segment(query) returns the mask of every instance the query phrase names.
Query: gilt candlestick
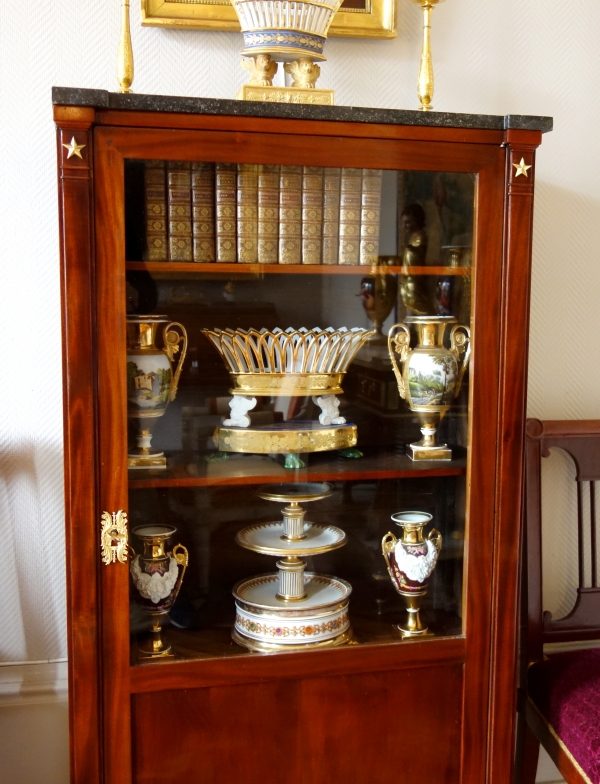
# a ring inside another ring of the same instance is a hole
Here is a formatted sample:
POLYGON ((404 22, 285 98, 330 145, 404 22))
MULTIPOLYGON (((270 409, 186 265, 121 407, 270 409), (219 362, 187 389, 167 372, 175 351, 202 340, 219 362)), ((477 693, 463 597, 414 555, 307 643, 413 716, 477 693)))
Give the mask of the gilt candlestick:
POLYGON ((117 77, 119 85, 119 92, 124 93, 132 92, 131 87, 134 75, 133 51, 132 46, 130 26, 130 0, 122 0, 122 16, 117 63, 117 77))
POLYGON ((433 109, 432 103, 434 90, 434 75, 431 50, 431 13, 434 6, 444 1, 442 0, 410 0, 420 5, 423 12, 423 46, 417 88, 418 86, 418 96, 421 103, 421 111, 429 111, 433 109))

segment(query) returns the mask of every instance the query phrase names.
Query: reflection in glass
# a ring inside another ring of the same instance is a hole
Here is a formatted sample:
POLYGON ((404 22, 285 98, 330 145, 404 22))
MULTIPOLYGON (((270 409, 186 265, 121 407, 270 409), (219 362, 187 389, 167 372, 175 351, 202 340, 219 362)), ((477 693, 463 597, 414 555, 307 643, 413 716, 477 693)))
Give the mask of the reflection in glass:
MULTIPOLYGON (((443 324, 469 325, 475 176, 461 173, 362 170, 205 162, 181 166, 133 161, 126 164, 127 321, 157 324, 148 344, 161 368, 130 368, 132 424, 142 420, 140 394, 156 408, 150 442, 130 449, 147 448, 161 461, 129 472, 129 515, 133 526, 172 526, 189 553, 189 566, 177 601, 163 619, 162 643, 175 658, 245 655, 260 623, 275 634, 284 628, 281 614, 266 622, 244 614, 249 600, 245 587, 262 574, 279 587, 282 572, 293 580, 294 569, 277 569, 272 559, 293 558, 256 547, 245 532, 276 526, 272 503, 257 495, 259 485, 279 483, 330 483, 331 491, 310 509, 315 531, 343 531, 345 546, 313 553, 304 545, 292 556, 302 563, 302 574, 328 575, 347 589, 344 626, 324 631, 345 644, 350 631, 358 644, 399 641, 396 627, 406 622, 406 605, 390 580, 380 549, 392 513, 410 508, 431 516, 445 543, 419 602, 419 624, 430 629, 433 639, 462 632, 464 522, 468 499, 465 482, 469 438, 467 346, 443 324), (177 397, 170 395, 175 372, 161 347, 170 343, 159 335, 169 319, 185 326, 188 342, 186 362, 179 352, 177 397), (408 393, 404 401, 387 344, 387 332, 397 323, 406 323, 407 355, 400 376, 408 393), (360 346, 342 347, 338 364, 330 368, 331 348, 301 341, 319 327, 322 335, 360 335, 360 346), (409 354, 430 356, 434 348, 445 361, 433 369, 413 366, 409 354), (447 444, 445 461, 410 459, 421 446, 439 449, 447 444), (227 336, 232 367, 205 335, 227 336), (352 426, 353 441, 330 440, 326 431, 352 426), (195 261, 173 260, 180 240, 195 261), (233 448, 232 434, 252 441, 250 448, 233 448), (290 338, 276 360, 272 348, 282 335, 290 338), (432 341, 416 339, 427 323, 435 332, 432 341), (296 263, 283 266, 280 248, 293 253, 296 263), (323 443, 321 452, 309 443, 316 433, 323 443), (258 341, 250 353, 245 338, 250 333, 258 341), (182 225, 176 225, 177 205, 183 205, 182 225), (294 450, 282 444, 294 436, 294 450), (419 445, 422 434, 434 442, 419 445)), ((148 616, 141 609, 132 583, 131 630, 142 637, 149 632, 148 616)), ((304 634, 318 625, 304 619, 304 634)), ((129 342, 130 363, 139 348, 129 342)))

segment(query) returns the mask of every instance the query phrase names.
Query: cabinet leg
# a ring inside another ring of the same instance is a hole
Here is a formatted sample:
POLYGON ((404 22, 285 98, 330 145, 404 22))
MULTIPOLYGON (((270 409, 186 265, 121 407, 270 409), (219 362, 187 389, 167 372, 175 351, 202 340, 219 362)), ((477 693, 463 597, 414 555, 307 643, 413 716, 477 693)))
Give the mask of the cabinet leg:
POLYGON ((539 757, 540 744, 537 738, 528 725, 524 717, 519 713, 517 728, 517 743, 515 773, 515 784, 535 784, 539 757))

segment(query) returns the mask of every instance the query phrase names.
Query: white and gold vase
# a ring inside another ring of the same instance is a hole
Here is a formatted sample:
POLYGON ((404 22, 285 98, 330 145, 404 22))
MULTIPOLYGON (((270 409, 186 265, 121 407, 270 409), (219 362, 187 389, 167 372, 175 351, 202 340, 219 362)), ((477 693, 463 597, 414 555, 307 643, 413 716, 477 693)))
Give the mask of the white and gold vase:
POLYGON ((422 439, 418 442, 407 445, 407 455, 414 460, 450 460, 452 456, 451 449, 445 444, 438 444, 436 436, 437 428, 460 391, 464 374, 468 366, 471 352, 469 328, 456 323, 456 318, 449 316, 412 316, 406 318, 404 323, 395 325, 390 329, 388 337, 388 348, 401 397, 406 400, 411 411, 415 412, 421 424, 422 439), (418 336, 416 348, 410 349, 411 333, 408 325, 414 325, 418 336), (450 348, 444 347, 444 334, 448 325, 453 325, 450 334, 450 348))
POLYGON ((168 403, 175 398, 181 372, 187 349, 187 332, 181 324, 169 321, 168 317, 158 315, 147 316, 127 316, 127 375, 128 417, 134 426, 136 446, 129 449, 128 468, 166 468, 166 459, 163 452, 151 449, 152 429, 158 418, 164 415, 168 403), (164 324, 162 332, 163 348, 156 346, 158 329, 164 324), (175 356, 181 352, 174 373, 172 368, 175 356))

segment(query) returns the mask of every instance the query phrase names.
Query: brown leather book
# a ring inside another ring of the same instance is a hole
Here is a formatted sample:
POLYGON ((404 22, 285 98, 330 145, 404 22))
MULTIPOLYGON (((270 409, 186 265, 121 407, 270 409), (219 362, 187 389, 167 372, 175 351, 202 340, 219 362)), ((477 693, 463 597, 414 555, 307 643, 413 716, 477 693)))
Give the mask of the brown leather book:
POLYGON ((323 214, 324 178, 324 171, 322 167, 314 167, 304 166, 303 171, 302 196, 302 264, 320 264, 322 253, 323 214))
POLYGON ((258 165, 252 164, 238 164, 237 169, 237 241, 238 263, 257 263, 258 259, 258 165))
POLYGON ((279 215, 279 187, 280 169, 279 165, 259 165, 258 170, 258 263, 278 264, 279 215))
POLYGON ((302 233, 302 166, 286 166, 282 165, 280 169, 279 218, 279 264, 300 264, 302 257, 301 247, 302 233))
POLYGON ((340 193, 341 168, 325 167, 324 172, 323 223, 322 250, 322 264, 338 264, 339 252, 340 193))
POLYGON ((167 224, 166 166, 164 161, 154 160, 147 160, 144 165, 145 207, 145 247, 143 255, 143 259, 147 261, 168 261, 167 224))
POLYGON ((191 205, 191 166, 190 162, 170 161, 167 168, 168 190, 168 196, 169 260, 174 261, 184 261, 193 262, 191 205))
POLYGON ((362 169, 342 168, 341 172, 340 195, 339 255, 339 265, 359 265, 360 240, 360 226, 362 183, 362 169))
POLYGON ((363 169, 362 176, 361 217, 360 242, 360 265, 367 265, 377 264, 379 251, 381 204, 382 178, 382 170, 363 169))
POLYGON ((216 184, 215 189, 216 211, 216 261, 224 263, 233 263, 237 261, 236 235, 236 211, 237 203, 236 184, 237 168, 236 164, 216 163, 216 184))
POLYGON ((216 258, 215 251, 215 196, 214 163, 194 162, 192 166, 192 213, 193 235, 193 261, 202 263, 214 262, 216 258))

